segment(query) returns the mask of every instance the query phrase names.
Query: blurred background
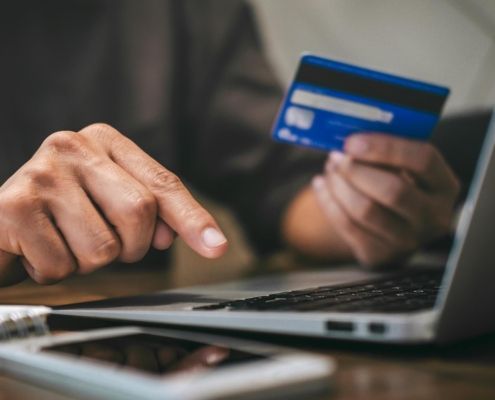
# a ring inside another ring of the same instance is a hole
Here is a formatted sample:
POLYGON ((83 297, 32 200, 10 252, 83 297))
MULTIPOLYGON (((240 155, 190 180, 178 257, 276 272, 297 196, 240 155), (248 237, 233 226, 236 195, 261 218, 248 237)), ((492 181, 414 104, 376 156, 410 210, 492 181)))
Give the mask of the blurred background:
POLYGON ((267 0, 253 0, 267 48, 267 52, 283 83, 289 84, 301 51, 309 51, 361 65, 449 86, 452 90, 446 111, 451 112, 495 103, 495 0, 267 0))
MULTIPOLYGON (((480 107, 495 105, 495 0, 273 0, 252 0, 258 19, 267 54, 276 71, 281 83, 286 87, 291 80, 301 52, 308 51, 356 64, 449 86, 452 91, 445 110, 447 114, 480 107)), ((175 246, 175 259, 173 271, 173 280, 182 285, 231 279, 251 269, 254 258, 231 214, 211 203, 202 201, 216 215, 231 240, 228 254, 220 260, 212 261, 205 260, 194 254, 181 243, 175 246)))

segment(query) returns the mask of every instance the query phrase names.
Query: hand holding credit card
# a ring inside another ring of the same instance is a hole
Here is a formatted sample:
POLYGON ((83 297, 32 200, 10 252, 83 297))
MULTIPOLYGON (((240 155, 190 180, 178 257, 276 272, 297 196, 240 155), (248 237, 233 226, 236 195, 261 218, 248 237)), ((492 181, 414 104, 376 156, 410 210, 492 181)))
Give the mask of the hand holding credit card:
POLYGON ((410 139, 427 140, 438 120, 449 92, 447 88, 355 66, 313 55, 305 54, 301 59, 296 75, 283 101, 273 128, 273 137, 280 141, 327 150, 342 150, 346 138, 354 132, 381 132, 410 139))

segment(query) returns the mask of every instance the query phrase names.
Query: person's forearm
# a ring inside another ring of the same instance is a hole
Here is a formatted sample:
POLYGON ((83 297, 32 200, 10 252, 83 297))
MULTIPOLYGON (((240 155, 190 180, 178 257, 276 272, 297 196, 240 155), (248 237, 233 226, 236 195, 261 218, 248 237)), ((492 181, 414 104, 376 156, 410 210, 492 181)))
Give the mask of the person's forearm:
POLYGON ((354 259, 350 249, 337 232, 338 227, 332 225, 318 204, 314 192, 309 185, 297 195, 289 206, 284 216, 282 226, 283 236, 289 246, 301 253, 308 256, 320 259, 325 259, 331 261, 348 261, 354 259))

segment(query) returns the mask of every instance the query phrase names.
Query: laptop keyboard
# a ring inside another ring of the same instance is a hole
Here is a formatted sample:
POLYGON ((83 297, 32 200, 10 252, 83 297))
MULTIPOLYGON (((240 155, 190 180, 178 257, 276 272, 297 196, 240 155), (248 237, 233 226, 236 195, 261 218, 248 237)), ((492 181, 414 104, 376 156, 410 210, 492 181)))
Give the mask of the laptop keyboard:
POLYGON ((372 312, 387 313, 410 312, 432 308, 436 300, 443 274, 442 270, 418 271, 402 275, 364 282, 360 284, 324 286, 313 288, 275 293, 267 295, 195 307, 194 310, 267 311, 283 311, 316 312, 324 311, 339 312, 372 312))

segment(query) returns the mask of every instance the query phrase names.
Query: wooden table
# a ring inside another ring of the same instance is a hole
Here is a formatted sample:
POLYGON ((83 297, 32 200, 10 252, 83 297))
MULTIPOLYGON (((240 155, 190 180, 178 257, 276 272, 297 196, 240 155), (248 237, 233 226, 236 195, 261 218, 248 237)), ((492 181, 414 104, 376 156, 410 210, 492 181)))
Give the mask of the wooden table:
MULTIPOLYGON (((495 399, 495 334, 443 348, 427 347, 411 348, 369 345, 299 338, 295 339, 259 336, 254 337, 334 356, 340 366, 334 380, 334 391, 328 398, 335 399, 473 399, 495 399)), ((164 289, 169 286, 169 271, 103 271, 89 276, 75 277, 54 286, 40 286, 27 282, 8 288, 0 289, 0 304, 28 303, 53 305, 74 302, 100 299, 114 296, 136 294, 164 289)), ((70 397, 33 386, 3 375, 0 379, 0 400, 35 399, 68 400, 70 397)))

